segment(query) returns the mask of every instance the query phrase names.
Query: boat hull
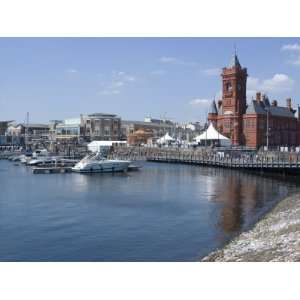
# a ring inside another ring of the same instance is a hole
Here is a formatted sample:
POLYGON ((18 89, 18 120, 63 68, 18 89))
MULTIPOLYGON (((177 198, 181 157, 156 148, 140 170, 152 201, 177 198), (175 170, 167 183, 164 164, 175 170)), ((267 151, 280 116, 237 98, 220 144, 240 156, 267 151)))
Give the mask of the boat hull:
POLYGON ((106 173, 123 172, 127 171, 130 163, 125 161, 124 162, 120 162, 116 163, 116 162, 107 163, 103 163, 88 165, 82 165, 78 164, 74 167, 72 169, 73 172, 80 173, 106 173))

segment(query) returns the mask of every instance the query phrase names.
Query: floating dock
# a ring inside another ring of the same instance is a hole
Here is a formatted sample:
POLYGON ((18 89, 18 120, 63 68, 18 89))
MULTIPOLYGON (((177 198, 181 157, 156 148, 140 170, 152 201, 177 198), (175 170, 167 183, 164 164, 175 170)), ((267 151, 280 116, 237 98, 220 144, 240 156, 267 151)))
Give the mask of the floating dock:
POLYGON ((68 173, 72 172, 72 167, 34 167, 32 168, 33 174, 43 174, 64 173, 68 173))
MULTIPOLYGON (((56 167, 52 166, 48 166, 46 167, 34 167, 32 168, 33 174, 53 174, 64 173, 68 173, 72 172, 72 167, 68 166, 62 166, 56 167)), ((139 171, 141 168, 141 166, 135 165, 129 165, 127 171, 130 172, 135 171, 139 171)))

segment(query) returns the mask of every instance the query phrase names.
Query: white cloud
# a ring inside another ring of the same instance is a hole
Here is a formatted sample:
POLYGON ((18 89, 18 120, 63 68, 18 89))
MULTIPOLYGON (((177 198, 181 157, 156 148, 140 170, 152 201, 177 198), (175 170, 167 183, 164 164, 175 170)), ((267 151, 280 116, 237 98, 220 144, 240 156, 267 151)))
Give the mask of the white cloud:
POLYGON ((210 104, 211 103, 211 99, 199 98, 194 98, 196 99, 192 99, 189 103, 190 105, 197 106, 206 106, 210 104))
POLYGON ((294 43, 296 44, 287 44, 282 46, 281 49, 283 51, 300 51, 300 44, 294 43))
POLYGON ((263 90, 270 91, 289 91, 293 88, 294 82, 294 81, 285 74, 275 74, 271 79, 267 79, 263 81, 263 90))
POLYGON ((300 55, 299 57, 300 49, 300 44, 296 43, 294 44, 288 44, 284 45, 281 47, 281 51, 286 51, 290 53, 290 58, 287 62, 293 65, 300 66, 300 55))
POLYGON ((221 69, 219 68, 209 68, 207 69, 201 70, 201 74, 202 73, 207 76, 216 76, 221 74, 221 69))
POLYGON ((272 78, 261 80, 257 78, 251 77, 248 78, 248 89, 247 94, 250 95, 251 93, 255 93, 256 91, 269 92, 287 92, 292 90, 294 86, 294 80, 290 78, 289 77, 289 76, 285 74, 281 74, 277 73, 279 74, 275 74, 272 78))
POLYGON ((159 61, 160 63, 167 64, 181 65, 186 66, 196 66, 197 64, 196 62, 188 61, 183 60, 175 57, 165 56, 164 56, 159 59, 159 61))
POLYGON ((131 83, 137 80, 136 79, 135 77, 123 71, 112 71, 111 77, 109 81, 107 82, 103 82, 100 84, 104 87, 103 88, 99 93, 99 94, 104 95, 116 95, 121 93, 121 88, 122 88, 131 83))
POLYGON ((297 57, 289 61, 289 63, 294 64, 292 65, 300 66, 300 56, 297 57))

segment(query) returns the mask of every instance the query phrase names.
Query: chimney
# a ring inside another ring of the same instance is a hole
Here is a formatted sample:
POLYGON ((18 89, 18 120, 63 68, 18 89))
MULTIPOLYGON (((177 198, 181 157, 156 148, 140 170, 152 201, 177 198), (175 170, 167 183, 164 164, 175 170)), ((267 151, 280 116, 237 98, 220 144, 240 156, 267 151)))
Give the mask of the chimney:
POLYGON ((292 102, 291 98, 287 98, 286 101, 287 108, 290 110, 292 110, 292 102))
POLYGON ((276 107, 278 103, 277 100, 273 100, 272 102, 272 106, 276 107))
POLYGON ((257 92, 256 95, 256 100, 257 102, 261 101, 261 92, 257 92))

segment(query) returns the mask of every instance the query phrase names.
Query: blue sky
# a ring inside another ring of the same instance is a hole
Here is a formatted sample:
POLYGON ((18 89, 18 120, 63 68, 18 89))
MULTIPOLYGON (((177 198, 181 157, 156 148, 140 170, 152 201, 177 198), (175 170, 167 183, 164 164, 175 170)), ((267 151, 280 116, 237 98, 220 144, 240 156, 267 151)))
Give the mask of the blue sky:
POLYGON ((30 122, 46 122, 51 119, 61 119, 78 116, 82 113, 103 112, 116 113, 124 119, 142 120, 146 116, 170 118, 179 122, 204 120, 210 100, 215 96, 220 97, 221 83, 219 70, 230 62, 235 43, 241 64, 248 69, 248 94, 249 100, 257 89, 267 93, 271 100, 275 99, 284 104, 287 97, 292 97, 295 105, 300 104, 300 39, 290 38, 139 38, 0 38, 0 120, 10 119, 24 122, 26 111, 30 111, 30 122))

